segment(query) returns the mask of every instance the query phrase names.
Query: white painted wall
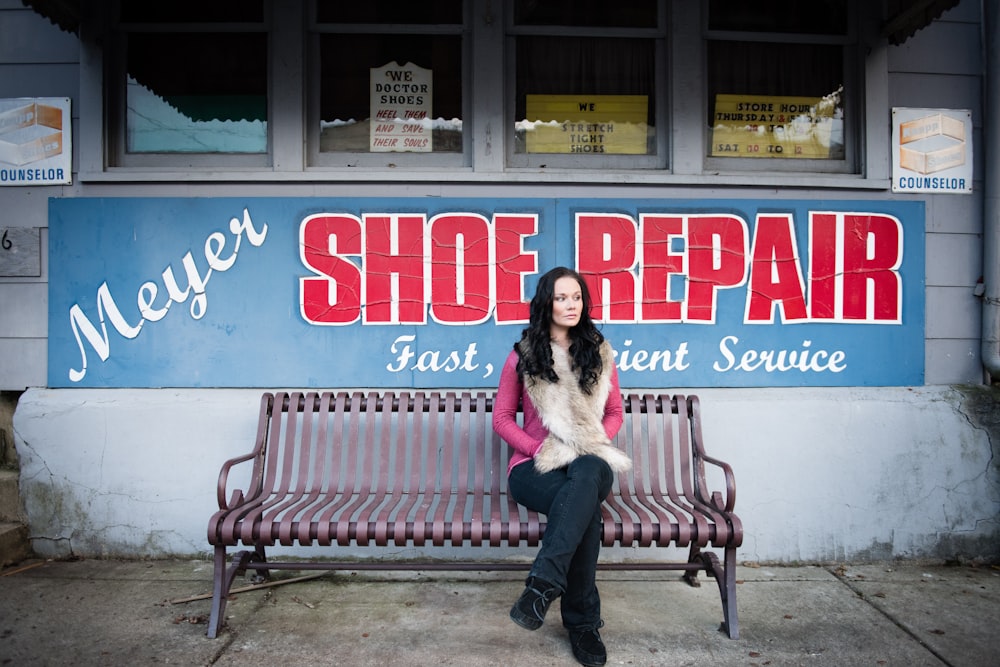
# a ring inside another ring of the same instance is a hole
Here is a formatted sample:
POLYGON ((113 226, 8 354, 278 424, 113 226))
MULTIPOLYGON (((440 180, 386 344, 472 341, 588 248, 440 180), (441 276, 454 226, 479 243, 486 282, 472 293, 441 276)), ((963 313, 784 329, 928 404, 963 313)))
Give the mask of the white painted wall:
MULTIPOLYGON (((732 464, 737 480, 737 511, 747 531, 740 561, 827 561, 905 558, 995 558, 1000 503, 1000 393, 981 387, 958 388, 700 389, 708 452, 732 464)), ((218 471, 225 459, 250 450, 253 441, 260 392, 256 390, 36 390, 23 394, 14 418, 15 440, 21 463, 21 486, 35 552, 48 558, 66 555, 148 557, 208 554, 207 521, 216 508, 215 491, 218 471)), ((646 549, 609 553, 610 558, 653 558, 646 549)), ((415 556, 414 550, 386 549, 382 557, 415 556)), ((494 557, 480 549, 470 549, 473 556, 494 557)), ((332 551, 312 550, 308 554, 332 556, 332 551)))

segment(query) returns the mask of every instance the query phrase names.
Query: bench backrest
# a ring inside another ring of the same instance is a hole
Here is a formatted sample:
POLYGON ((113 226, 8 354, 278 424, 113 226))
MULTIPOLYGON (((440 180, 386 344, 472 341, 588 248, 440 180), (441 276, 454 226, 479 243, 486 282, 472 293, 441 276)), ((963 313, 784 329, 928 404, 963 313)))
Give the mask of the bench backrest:
MULTIPOLYGON (((376 542, 413 540, 418 547, 427 539, 437 543, 537 544, 544 530, 544 520, 508 498, 506 474, 509 450, 492 429, 492 393, 389 392, 266 393, 262 399, 252 478, 246 497, 285 499, 260 504, 263 519, 296 506, 313 508, 295 517, 295 524, 330 522, 322 503, 309 501, 336 496, 342 499, 337 516, 350 517, 355 512, 376 513, 376 525, 393 526, 397 535, 375 535, 376 542), (403 534, 414 526, 434 524, 431 533, 403 534)), ((730 516, 735 493, 728 466, 704 457, 697 397, 623 395, 625 419, 616 444, 633 458, 633 471, 621 474, 605 507, 605 543, 637 544, 739 543, 743 532, 730 516), (726 496, 707 492, 704 460, 720 465, 724 472, 726 496)), ((358 534, 358 543, 365 543, 367 536, 358 534)))

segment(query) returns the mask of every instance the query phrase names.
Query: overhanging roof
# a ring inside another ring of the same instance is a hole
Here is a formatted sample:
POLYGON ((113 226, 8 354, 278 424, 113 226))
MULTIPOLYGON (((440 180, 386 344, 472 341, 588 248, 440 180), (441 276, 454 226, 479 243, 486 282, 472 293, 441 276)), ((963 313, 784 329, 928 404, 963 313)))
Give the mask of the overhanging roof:
POLYGON ((887 19, 883 26, 882 33, 888 40, 890 44, 897 45, 903 44, 907 39, 942 15, 946 11, 958 5, 961 0, 887 0, 887 19))
MULTIPOLYGON (((919 30, 927 26, 946 11, 958 5, 961 0, 886 0, 887 17, 881 31, 891 44, 900 45, 919 30)), ((80 21, 80 8, 81 0, 22 0, 23 4, 40 14, 65 31, 77 33, 80 21)), ((761 11, 766 11, 764 4, 761 11)))
POLYGON ((37 13, 47 18, 54 24, 66 32, 78 33, 80 21, 80 0, 22 0, 23 5, 32 9, 37 13))

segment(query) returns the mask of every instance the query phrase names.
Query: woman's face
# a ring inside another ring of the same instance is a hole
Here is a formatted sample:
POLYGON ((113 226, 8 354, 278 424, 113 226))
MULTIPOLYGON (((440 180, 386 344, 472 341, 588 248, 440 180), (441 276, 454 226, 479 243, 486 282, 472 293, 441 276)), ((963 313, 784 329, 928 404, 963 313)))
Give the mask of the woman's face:
POLYGON ((578 323, 582 314, 583 302, 582 290, 579 284, 572 276, 562 276, 555 281, 554 288, 552 310, 552 329, 568 330, 578 323))

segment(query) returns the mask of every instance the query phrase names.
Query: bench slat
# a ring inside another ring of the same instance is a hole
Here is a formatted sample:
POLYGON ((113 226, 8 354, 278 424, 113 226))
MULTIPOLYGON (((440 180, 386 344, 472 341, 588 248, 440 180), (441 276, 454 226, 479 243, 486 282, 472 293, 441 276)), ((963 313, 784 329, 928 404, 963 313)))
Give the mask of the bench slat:
MULTIPOLYGON (((662 535, 658 544, 662 546, 672 541, 682 547, 690 545, 692 529, 690 517, 669 502, 664 496, 664 482, 674 485, 674 476, 669 474, 661 475, 661 465, 668 474, 672 467, 664 462, 674 460, 674 444, 673 431, 664 419, 649 419, 648 424, 648 435, 651 445, 640 449, 650 460, 649 467, 651 495, 644 502, 653 503, 673 518, 672 527, 676 526, 676 534, 662 535)), ((644 410, 647 414, 656 412, 658 398, 648 394, 643 396, 644 410)), ((678 410, 677 398, 673 398, 669 406, 660 405, 659 408, 672 414, 678 410)))

